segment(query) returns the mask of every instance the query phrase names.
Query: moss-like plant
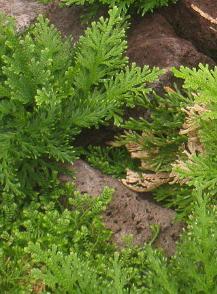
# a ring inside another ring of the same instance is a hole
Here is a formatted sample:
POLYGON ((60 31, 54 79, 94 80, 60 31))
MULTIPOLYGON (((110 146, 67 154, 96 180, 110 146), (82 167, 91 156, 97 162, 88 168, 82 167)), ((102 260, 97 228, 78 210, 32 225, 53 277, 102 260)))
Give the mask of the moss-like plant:
POLYGON ((94 146, 90 145, 87 149, 82 151, 82 156, 84 156, 85 160, 87 160, 90 165, 98 169, 105 174, 110 175, 116 178, 122 178, 127 175, 126 174, 126 168, 137 170, 139 166, 139 161, 134 160, 130 157, 129 153, 126 148, 113 148, 109 146, 94 146))

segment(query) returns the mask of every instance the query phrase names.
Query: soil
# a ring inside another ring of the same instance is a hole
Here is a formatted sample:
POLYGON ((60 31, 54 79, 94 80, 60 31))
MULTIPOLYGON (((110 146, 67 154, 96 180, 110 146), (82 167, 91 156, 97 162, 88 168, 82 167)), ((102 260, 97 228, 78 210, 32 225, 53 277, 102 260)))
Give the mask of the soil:
POLYGON ((57 27, 64 36, 72 36, 73 40, 73 42, 77 42, 79 38, 82 34, 83 32, 86 27, 83 23, 82 25, 81 17, 84 11, 83 7, 60 8, 57 4, 53 6, 48 14, 48 17, 53 24, 57 27))
MULTIPOLYGON (((147 15, 142 18, 136 16, 128 33, 128 49, 127 54, 131 61, 135 61, 139 65, 157 66, 165 69, 166 73, 159 82, 154 84, 155 89, 160 92, 165 85, 171 85, 174 81, 169 70, 173 66, 185 65, 190 66, 197 66, 199 62, 207 63, 214 67, 217 57, 217 1, 211 0, 180 0, 177 4, 161 9, 152 15, 147 15)), ((128 189, 119 181, 103 174, 90 166, 81 159, 69 168, 75 170, 77 187, 82 193, 86 192, 93 196, 99 195, 104 187, 108 186, 115 189, 112 201, 103 216, 106 226, 113 231, 113 241, 120 247, 124 246, 124 236, 132 234, 134 244, 143 244, 151 239, 151 225, 156 224, 160 225, 160 233, 154 245, 163 248, 168 255, 173 255, 176 243, 183 228, 183 224, 175 222, 175 212, 162 207, 151 199, 151 194, 138 194, 128 189)), ((56 25, 63 35, 71 35, 76 43, 86 27, 79 18, 83 13, 83 8, 59 8, 56 4, 46 7, 32 0, 14 0, 12 4, 6 0, 0 0, 0 10, 15 16, 20 31, 26 28, 36 17, 40 13, 46 13, 52 23, 56 25)), ((76 144, 85 146, 89 144, 101 145, 112 139, 117 130, 110 127, 102 127, 98 130, 86 130, 76 139, 76 144)), ((136 116, 145 115, 139 108, 134 111, 129 111, 128 115, 136 116)), ((72 179, 62 176, 63 181, 72 179)))

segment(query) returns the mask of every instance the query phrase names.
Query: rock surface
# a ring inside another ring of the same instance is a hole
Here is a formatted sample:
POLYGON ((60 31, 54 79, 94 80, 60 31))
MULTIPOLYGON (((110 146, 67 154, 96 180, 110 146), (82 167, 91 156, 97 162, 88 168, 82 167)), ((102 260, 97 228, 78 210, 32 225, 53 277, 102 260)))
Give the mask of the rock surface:
POLYGON ((166 18, 158 13, 141 18, 138 18, 136 22, 133 23, 128 36, 128 49, 127 54, 132 62, 136 62, 139 66, 148 65, 152 67, 155 66, 165 69, 166 73, 160 77, 160 81, 153 84, 154 89, 160 94, 164 93, 163 88, 165 86, 172 86, 174 82, 179 83, 173 76, 170 70, 173 66, 178 67, 182 65, 192 67, 196 66, 200 63, 208 64, 212 66, 216 63, 209 57, 204 54, 199 52, 190 41, 181 38, 177 36, 173 28, 166 19, 166 18))
POLYGON ((38 15, 46 12, 48 8, 48 6, 43 5, 36 1, 32 0, 8 0, 10 1, 4 0, 0 0, 0 11, 12 16, 15 17, 17 25, 17 30, 20 32, 24 31, 37 17, 38 15))
POLYGON ((158 238, 156 241, 156 245, 164 249, 167 255, 172 255, 175 250, 175 243, 182 230, 183 226, 181 223, 174 223, 175 212, 169 209, 163 208, 151 200, 149 194, 138 194, 128 189, 119 181, 109 176, 104 175, 99 171, 93 168, 85 162, 81 160, 77 160, 71 168, 75 171, 76 179, 76 185, 79 191, 83 193, 87 193, 93 196, 96 196, 100 194, 105 186, 107 186, 115 189, 112 201, 103 216, 106 227, 112 230, 113 234, 113 240, 117 246, 122 247, 124 244, 124 237, 128 235, 133 235, 133 244, 142 244, 149 241, 152 236, 150 226, 157 223, 160 227, 160 233, 158 238))
POLYGON ((172 27, 162 15, 156 13, 156 14, 139 19, 136 23, 134 23, 129 33, 128 44, 129 48, 127 53, 130 59, 140 65, 147 64, 151 66, 157 66, 169 70, 171 67, 183 65, 190 66, 196 66, 199 62, 211 64, 215 64, 213 60, 207 56, 197 51, 190 41, 177 37, 177 36, 172 27))
POLYGON ((179 0, 176 5, 170 6, 162 10, 163 14, 167 19, 174 27, 178 34, 183 37, 188 39, 192 41, 197 48, 217 61, 217 0, 179 0))

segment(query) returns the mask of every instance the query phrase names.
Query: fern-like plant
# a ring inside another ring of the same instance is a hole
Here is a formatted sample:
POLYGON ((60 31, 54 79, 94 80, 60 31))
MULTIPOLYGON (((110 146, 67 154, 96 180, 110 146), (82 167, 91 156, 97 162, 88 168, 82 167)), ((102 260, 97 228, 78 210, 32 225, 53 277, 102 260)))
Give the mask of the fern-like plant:
POLYGON ((147 12, 152 11, 157 8, 168 5, 168 4, 176 2, 178 0, 61 0, 61 3, 68 6, 73 4, 78 5, 91 4, 101 4, 109 6, 109 7, 118 6, 120 9, 127 10, 131 7, 132 7, 136 8, 139 13, 144 14, 147 12))
MULTIPOLYGON (((20 207, 15 219, 10 222, 7 219, 7 224, 1 217, 0 222, 1 231, 0 236, 0 288, 2 293, 19 293, 25 291, 30 290, 36 286, 29 276, 35 262, 30 244, 40 244, 41 250, 49 251, 55 243, 57 251, 67 256, 73 249, 79 257, 88 256, 89 263, 94 261, 96 266, 105 263, 101 260, 105 254, 105 261, 107 255, 113 254, 114 248, 110 242, 111 232, 106 229, 103 224, 101 218, 101 214, 105 209, 111 199, 112 193, 111 189, 105 188, 102 194, 97 198, 90 197, 89 195, 82 195, 75 191, 74 185, 70 184, 62 186, 56 183, 55 188, 47 194, 42 194, 35 198, 30 203, 26 202, 20 207)), ((46 264, 46 258, 42 261, 46 264)), ((53 272, 56 269, 52 268, 53 272)))
POLYGON ((102 18, 88 29, 75 47, 72 47, 70 39, 62 39, 59 32, 45 19, 40 17, 35 25, 23 36, 16 36, 14 23, 7 17, 0 15, 0 28, 1 32, 0 43, 0 146, 0 176, 1 192, 12 195, 32 195, 33 191, 38 191, 42 187, 50 186, 51 172, 59 169, 59 162, 72 162, 76 156, 72 143, 74 138, 82 129, 98 125, 113 118, 117 123, 124 105, 133 106, 135 98, 145 94, 144 84, 155 80, 160 73, 159 69, 140 68, 135 65, 128 65, 128 61, 124 54, 127 44, 125 40, 125 26, 124 21, 119 15, 119 9, 115 8, 109 12, 109 19, 102 18))
POLYGON ((201 190, 199 190, 193 195, 193 198, 196 202, 194 206, 193 212, 189 218, 187 228, 180 241, 177 246, 177 250, 175 256, 170 260, 167 259, 158 252, 148 249, 149 270, 149 287, 153 293, 158 293, 159 289, 161 289, 161 293, 212 293, 216 293, 217 289, 217 285, 216 281, 217 277, 217 257, 216 250, 217 234, 215 228, 217 221, 217 213, 216 206, 210 206, 208 195, 202 195, 201 190))
MULTIPOLYGON (((138 150, 138 157, 144 158, 144 165, 150 170, 154 172, 170 172, 172 168, 171 164, 176 160, 180 145, 184 143, 187 139, 185 135, 180 135, 179 132, 184 122, 185 116, 181 109, 186 106, 192 104, 191 99, 178 91, 169 88, 164 97, 157 95, 147 101, 137 100, 138 106, 143 107, 150 116, 149 118, 130 119, 122 125, 125 131, 123 135, 118 136, 114 144, 116 146, 128 146, 131 151, 136 153, 138 150)), ((135 158, 136 154, 134 154, 135 158)))
POLYGON ((216 181, 217 171, 216 165, 217 161, 217 142, 216 138, 217 112, 217 67, 210 70, 208 66, 200 65, 198 69, 190 69, 182 66, 180 69, 173 69, 176 77, 183 79, 184 83, 183 87, 194 93, 194 104, 185 109, 186 117, 186 121, 183 127, 182 133, 185 132, 188 136, 188 146, 192 145, 194 147, 187 150, 185 158, 180 158, 174 167, 174 172, 177 172, 179 177, 182 179, 187 179, 187 184, 195 188, 200 187, 205 192, 216 198, 217 179, 216 181))
POLYGON ((130 187, 138 191, 148 191, 153 190, 157 200, 164 201, 168 207, 175 207, 186 215, 192 208, 192 195, 191 191, 200 187, 204 193, 212 195, 215 200, 217 183, 216 178, 216 124, 217 68, 211 69, 207 66, 199 65, 198 69, 195 68, 191 69, 184 67, 172 70, 176 77, 184 80, 183 90, 188 92, 181 93, 170 88, 166 88, 168 92, 164 98, 156 96, 148 105, 146 101, 143 106, 139 100, 138 104, 149 110, 151 114, 149 119, 131 119, 123 125, 125 133, 117 139, 115 145, 126 145, 131 153, 133 157, 141 159, 141 175, 129 172, 127 179, 123 182, 130 187), (134 182, 133 186, 131 179, 133 176, 134 182))
POLYGON ((105 174, 110 175, 117 178, 123 178, 126 174, 126 168, 131 168, 129 169, 137 170, 139 166, 139 161, 137 162, 136 160, 132 160, 126 148, 113 148, 109 146, 104 147, 98 146, 91 146, 91 145, 85 150, 83 150, 81 154, 82 154, 89 163, 89 164, 98 169, 105 174))
MULTIPOLYGON (((47 238, 48 244, 39 241, 34 243, 30 242, 23 252, 24 254, 29 253, 32 269, 28 277, 33 285, 41 285, 44 291, 50 291, 54 293, 115 293, 175 293, 216 293, 217 263, 216 247, 217 237, 216 231, 217 217, 217 213, 216 206, 210 206, 207 195, 203 195, 199 190, 192 196, 194 199, 194 209, 188 220, 188 225, 177 245, 177 250, 175 255, 168 259, 161 251, 154 249, 148 244, 143 248, 130 248, 122 250, 118 253, 111 250, 106 246, 107 252, 101 253, 100 246, 104 241, 102 238, 98 243, 97 238, 94 238, 99 246, 98 251, 92 251, 92 247, 75 246, 76 242, 76 236, 72 236, 73 241, 69 251, 61 250, 61 245, 53 245, 53 242, 47 238)), ((86 214, 79 220, 86 220, 86 214)), ((90 232, 91 234, 91 225, 89 227, 90 232)), ((88 238, 85 243, 88 244, 88 238)))

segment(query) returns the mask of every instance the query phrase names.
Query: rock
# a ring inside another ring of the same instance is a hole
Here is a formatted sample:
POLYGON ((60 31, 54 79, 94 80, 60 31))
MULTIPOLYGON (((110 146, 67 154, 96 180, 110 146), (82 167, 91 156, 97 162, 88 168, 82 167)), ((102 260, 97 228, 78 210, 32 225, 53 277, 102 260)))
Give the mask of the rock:
MULTIPOLYGON (((178 67, 182 65, 192 67, 196 66, 200 63, 208 64, 214 67, 215 62, 209 57, 197 51, 191 42, 177 36, 173 28, 166 19, 166 18, 158 13, 141 18, 133 23, 128 36, 128 49, 127 54, 131 61, 135 62, 141 66, 146 65, 159 67, 165 70, 165 74, 162 75, 159 80, 151 85, 159 95, 164 95, 164 86, 171 86, 175 83, 180 86, 181 81, 175 78, 174 77, 170 70, 174 66, 178 67)), ((136 110, 134 115, 136 118, 136 110)))
POLYGON ((22 32, 36 19, 39 14, 46 13, 48 6, 46 6, 36 1, 32 0, 16 0, 12 1, 0 0, 0 11, 5 13, 8 15, 14 16, 16 20, 18 32, 22 32))
POLYGON ((217 0, 179 0, 176 5, 169 6, 169 7, 162 10, 163 14, 167 19, 174 27, 178 34, 183 37, 193 42, 194 45, 202 52, 210 56, 217 61, 217 0))
MULTIPOLYGON (((152 236, 150 226, 156 224, 160 226, 160 233, 158 238, 156 241, 156 245, 164 249, 167 255, 171 255, 174 253, 176 241, 182 230, 184 224, 178 223, 174 223, 175 212, 170 209, 163 208, 151 200, 148 194, 138 194, 128 189, 119 181, 109 176, 104 175, 99 171, 93 168, 85 162, 81 160, 77 160, 71 168, 75 171, 76 180, 75 181, 77 189, 83 193, 88 193, 89 195, 96 196, 100 194, 105 186, 115 189, 113 198, 103 217, 106 227, 112 230, 113 234, 113 240, 118 247, 124 246, 124 238, 129 235, 132 235, 134 244, 141 245, 149 241, 152 236)), ((70 179, 62 177, 63 180, 68 180, 70 179)))
POLYGON ((177 36, 172 27, 162 15, 156 13, 156 14, 145 17, 141 19, 136 23, 134 23, 129 33, 128 42, 128 48, 127 54, 131 61, 135 61, 137 64, 142 65, 146 64, 150 66, 157 66, 168 71, 171 67, 183 65, 192 67, 197 65, 200 63, 207 63, 213 65, 215 64, 213 60, 207 56, 197 51, 191 42, 178 37, 177 36))

